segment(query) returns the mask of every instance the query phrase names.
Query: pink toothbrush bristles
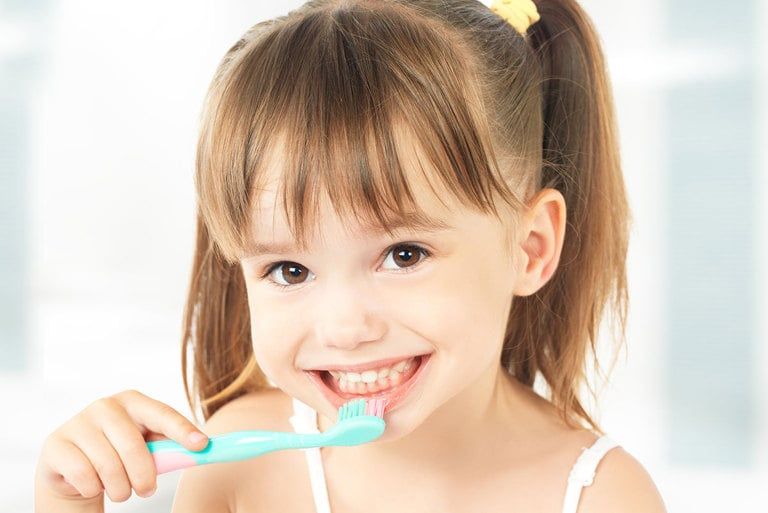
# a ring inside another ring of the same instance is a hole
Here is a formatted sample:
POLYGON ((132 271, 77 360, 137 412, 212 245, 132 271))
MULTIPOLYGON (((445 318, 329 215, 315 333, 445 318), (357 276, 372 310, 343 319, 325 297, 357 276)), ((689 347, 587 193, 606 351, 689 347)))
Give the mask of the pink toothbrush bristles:
POLYGON ((371 399, 366 401, 366 405, 365 414, 368 415, 381 417, 383 418, 384 411, 387 401, 385 398, 379 398, 377 399, 371 399))

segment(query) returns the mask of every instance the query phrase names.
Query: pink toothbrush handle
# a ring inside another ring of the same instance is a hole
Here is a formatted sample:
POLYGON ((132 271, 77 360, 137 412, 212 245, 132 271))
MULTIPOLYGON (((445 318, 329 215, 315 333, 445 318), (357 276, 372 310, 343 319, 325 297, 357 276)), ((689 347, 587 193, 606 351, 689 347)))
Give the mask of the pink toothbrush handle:
POLYGON ((158 474, 161 474, 184 468, 186 468, 198 465, 198 463, 191 457, 185 454, 170 452, 161 452, 157 453, 152 453, 152 454, 158 474))

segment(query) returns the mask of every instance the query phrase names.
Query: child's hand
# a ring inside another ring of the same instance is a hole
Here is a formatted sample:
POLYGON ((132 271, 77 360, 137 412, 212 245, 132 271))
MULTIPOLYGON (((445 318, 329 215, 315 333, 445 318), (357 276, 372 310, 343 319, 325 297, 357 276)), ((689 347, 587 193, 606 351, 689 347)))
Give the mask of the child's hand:
MULTIPOLYGON (((194 451, 203 450, 208 444, 207 436, 193 442, 189 436, 199 431, 194 424, 171 407, 133 390, 129 390, 97 400, 65 423, 46 438, 39 458, 35 480, 36 502, 51 504, 53 500, 72 505, 103 505, 104 490, 113 502, 122 502, 130 498, 133 489, 141 497, 149 497, 155 492, 157 472, 153 458, 146 445, 147 441, 169 438, 194 451)), ((38 512, 47 511, 36 506, 38 512)))

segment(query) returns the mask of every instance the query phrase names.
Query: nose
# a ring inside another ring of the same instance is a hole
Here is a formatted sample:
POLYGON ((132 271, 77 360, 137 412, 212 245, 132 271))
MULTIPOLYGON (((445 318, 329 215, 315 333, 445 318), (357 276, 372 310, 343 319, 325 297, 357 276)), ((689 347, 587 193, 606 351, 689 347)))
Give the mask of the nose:
POLYGON ((327 347, 333 347, 345 350, 354 350, 358 345, 382 339, 386 331, 385 323, 377 311, 373 295, 361 287, 354 286, 346 282, 326 287, 326 293, 321 295, 321 302, 316 311, 316 336, 320 343, 327 347))

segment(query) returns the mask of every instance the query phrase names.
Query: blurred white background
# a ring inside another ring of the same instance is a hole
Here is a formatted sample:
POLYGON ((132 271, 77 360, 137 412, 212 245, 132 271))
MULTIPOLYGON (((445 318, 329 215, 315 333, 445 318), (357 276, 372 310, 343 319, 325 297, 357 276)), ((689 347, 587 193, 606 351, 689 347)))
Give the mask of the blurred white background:
MULTIPOLYGON (((180 372, 181 319, 193 249, 194 213, 192 173, 196 132, 203 96, 220 57, 255 22, 283 14, 301 2, 179 1, 118 3, 87 1, 0 0, 0 400, 0 513, 32 512, 34 467, 45 436, 97 398, 133 387, 191 416, 184 397, 180 372)), ((768 248, 768 179, 768 51, 768 5, 759 1, 583 0, 601 35, 615 92, 625 174, 635 221, 629 255, 631 304, 627 354, 623 354, 599 405, 604 429, 647 467, 672 512, 768 511, 768 329, 766 299, 768 248)), ((169 511, 179 473, 161 475, 156 496, 106 504, 109 512, 169 511)))

